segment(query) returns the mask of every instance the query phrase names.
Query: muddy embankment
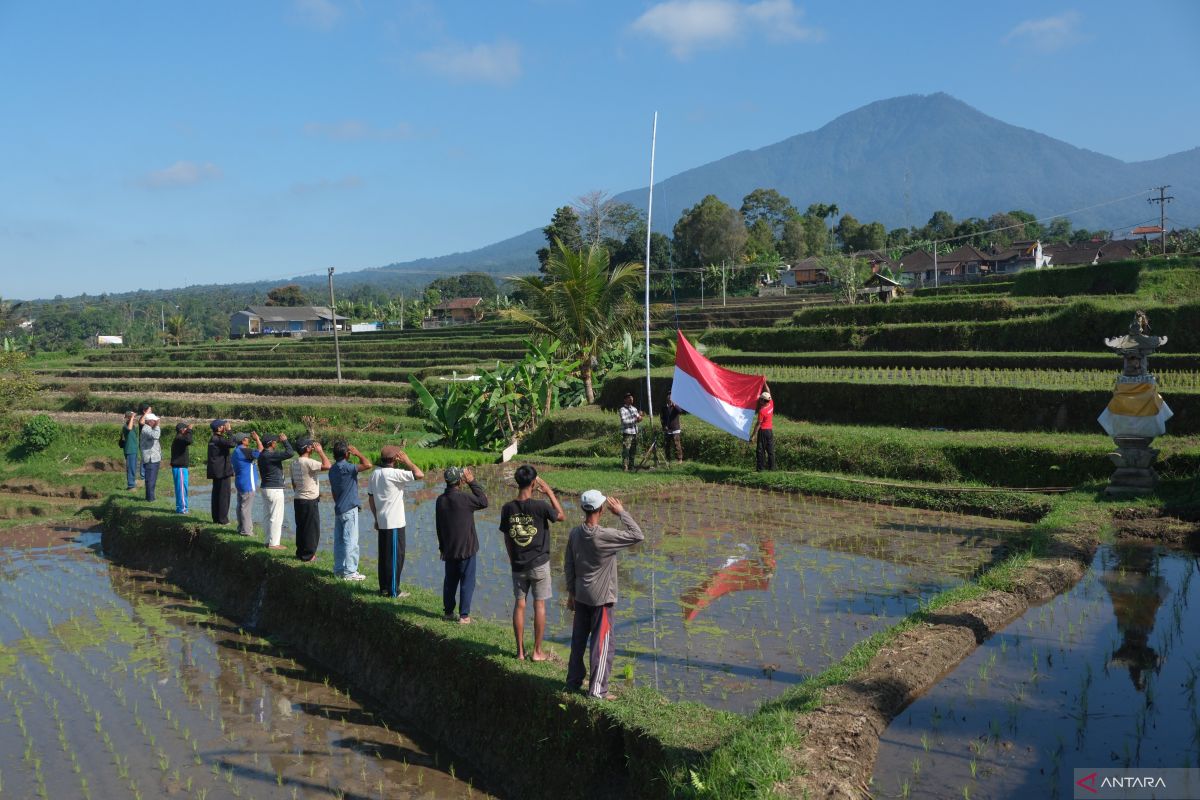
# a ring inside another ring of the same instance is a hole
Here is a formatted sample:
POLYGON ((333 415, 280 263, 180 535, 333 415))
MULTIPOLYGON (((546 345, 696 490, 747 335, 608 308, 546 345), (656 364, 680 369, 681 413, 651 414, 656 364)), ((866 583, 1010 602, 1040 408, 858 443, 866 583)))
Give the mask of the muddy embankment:
MULTIPOLYGON (((796 719, 804 744, 794 757, 805 773, 786 788, 789 795, 813 798, 865 798, 874 796, 868 785, 878 753, 880 737, 893 719, 913 701, 936 684, 985 641, 1033 607, 1045 603, 1074 586, 1084 576, 1099 544, 1099 529, 1082 529, 1054 536, 1045 553, 1015 576, 1011 591, 993 591, 984 596, 945 607, 927 615, 923 623, 901 633, 877 653, 864 672, 851 681, 825 690, 818 709, 796 719)), ((1200 535, 1200 513, 1188 518, 1132 511, 1114 513, 1113 528, 1117 536, 1179 545, 1200 535)))
POLYGON ((451 634, 435 609, 380 599, 359 587, 336 582, 323 570, 274 556, 257 542, 219 534, 208 526, 161 511, 138 510, 112 499, 100 511, 105 554, 124 565, 164 573, 167 579, 216 606, 218 611, 310 657, 480 770, 515 798, 595 797, 612 798, 667 796, 665 772, 677 773, 703 754, 681 750, 633 723, 625 723, 604 704, 564 692, 561 678, 504 668, 502 659, 512 656, 499 646, 451 634))

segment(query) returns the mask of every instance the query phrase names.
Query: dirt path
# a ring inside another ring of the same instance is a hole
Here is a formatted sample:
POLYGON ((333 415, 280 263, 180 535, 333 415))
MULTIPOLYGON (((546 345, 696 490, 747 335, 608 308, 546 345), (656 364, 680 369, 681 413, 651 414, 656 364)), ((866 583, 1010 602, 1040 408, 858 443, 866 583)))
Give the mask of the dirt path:
POLYGON ((865 670, 852 681, 824 690, 818 710, 797 717, 797 727, 804 743, 792 756, 804 774, 782 789, 787 796, 844 800, 872 797, 869 786, 882 734, 890 722, 905 708, 964 660, 980 643, 1016 619, 1031 606, 1043 604, 1081 580, 1099 543, 1099 530, 1079 530, 1059 537, 1051 546, 1049 556, 1037 559, 1016 577, 1013 592, 993 591, 982 597, 943 608, 929 615, 924 623, 903 632, 878 652, 865 670))

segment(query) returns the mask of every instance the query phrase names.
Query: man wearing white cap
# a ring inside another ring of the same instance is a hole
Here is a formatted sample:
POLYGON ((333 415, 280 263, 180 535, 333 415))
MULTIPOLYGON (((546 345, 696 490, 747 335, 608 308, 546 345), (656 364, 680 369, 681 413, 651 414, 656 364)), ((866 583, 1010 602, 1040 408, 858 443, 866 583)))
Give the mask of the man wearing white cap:
POLYGON ((607 498, 597 490, 588 490, 581 495, 580 504, 585 516, 584 523, 570 530, 564 557, 564 570, 568 594, 568 608, 575 611, 566 686, 573 691, 581 688, 584 675, 583 652, 590 639, 590 673, 588 696, 599 699, 612 699, 607 691, 614 653, 612 631, 612 610, 617 598, 617 578, 616 557, 619 551, 643 541, 644 533, 616 498, 607 498), (621 520, 624 530, 600 526, 599 522, 605 505, 621 520))
POLYGON ((757 471, 770 470, 775 470, 776 466, 773 433, 773 423, 774 403, 768 387, 764 386, 764 390, 761 394, 757 403, 756 416, 750 437, 756 441, 756 467, 757 471))
POLYGON ((148 411, 141 418, 140 446, 142 462, 145 472, 145 496, 147 501, 154 502, 156 483, 162 459, 160 442, 161 432, 158 425, 159 417, 152 412, 148 411))

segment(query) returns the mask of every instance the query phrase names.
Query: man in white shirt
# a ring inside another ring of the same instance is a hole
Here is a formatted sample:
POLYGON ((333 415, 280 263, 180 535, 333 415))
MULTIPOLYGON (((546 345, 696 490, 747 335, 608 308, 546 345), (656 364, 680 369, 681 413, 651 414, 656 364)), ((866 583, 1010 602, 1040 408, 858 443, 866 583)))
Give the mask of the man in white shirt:
POLYGON ((319 502, 320 493, 318 477, 321 472, 330 469, 331 463, 320 443, 306 437, 297 442, 296 451, 300 456, 291 464, 291 481, 295 493, 293 502, 296 527, 296 556, 300 561, 309 562, 315 560, 320 538, 319 502), (314 453, 319 456, 320 461, 310 456, 314 453))
POLYGON ((368 479, 367 490, 370 508, 373 514, 378 535, 379 570, 379 595, 389 597, 407 597, 409 592, 399 591, 399 580, 404 564, 406 545, 406 525, 404 499, 404 486, 411 481, 424 478, 424 474, 410 459, 402 448, 392 445, 387 445, 382 448, 379 465, 368 479), (396 467, 397 462, 402 463, 405 469, 396 467))

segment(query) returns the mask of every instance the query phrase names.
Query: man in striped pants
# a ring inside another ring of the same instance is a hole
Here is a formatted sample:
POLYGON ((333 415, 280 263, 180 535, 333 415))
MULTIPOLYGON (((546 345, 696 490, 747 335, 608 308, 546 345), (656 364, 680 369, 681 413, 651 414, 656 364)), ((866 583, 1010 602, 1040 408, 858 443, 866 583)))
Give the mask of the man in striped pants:
POLYGON ((399 580, 404 564, 406 545, 406 524, 404 500, 404 486, 411 481, 424 478, 424 474, 410 459, 402 448, 392 445, 382 447, 380 462, 368 480, 367 489, 370 508, 373 514, 378 536, 378 570, 380 595, 388 597, 407 597, 408 593, 399 590, 399 580), (407 468, 402 469, 395 467, 398 461, 407 468))
POLYGON ((597 490, 588 490, 581 496, 580 505, 585 515, 584 523, 571 530, 565 550, 564 569, 568 594, 568 608, 575 611, 566 686, 571 690, 580 690, 584 678, 583 651, 590 641, 590 671, 588 697, 599 699, 613 699, 607 689, 614 656, 612 611, 617 599, 617 555, 619 551, 644 541, 644 533, 616 498, 607 498, 597 490), (605 505, 621 520, 623 530, 603 527, 599 523, 605 505))

